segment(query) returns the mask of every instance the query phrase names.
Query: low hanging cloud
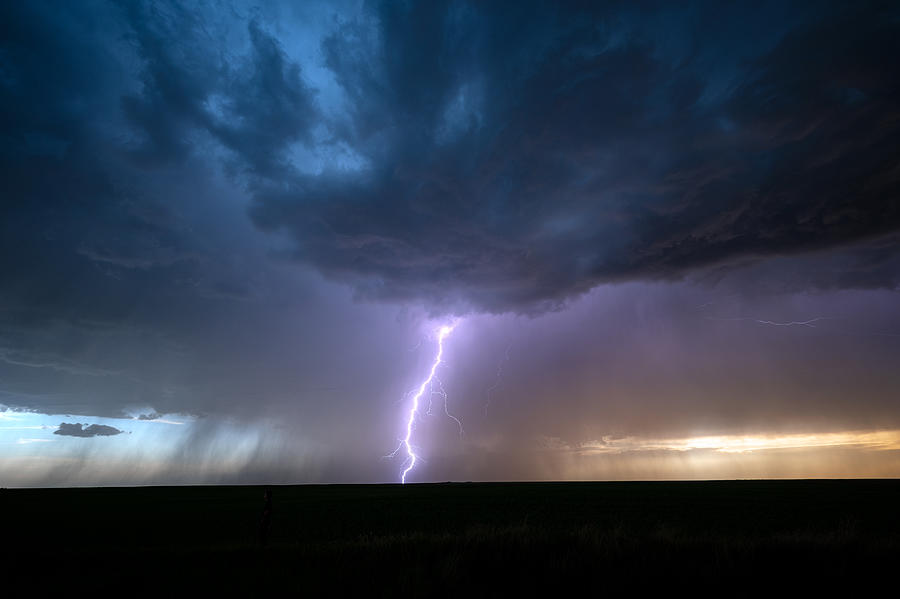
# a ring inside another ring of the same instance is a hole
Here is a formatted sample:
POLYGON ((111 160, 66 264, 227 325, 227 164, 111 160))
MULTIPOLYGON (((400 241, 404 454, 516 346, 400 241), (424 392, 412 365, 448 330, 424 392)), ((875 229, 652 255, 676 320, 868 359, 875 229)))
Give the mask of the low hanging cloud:
POLYGON ((112 426, 96 424, 84 425, 80 423, 60 423, 59 428, 53 433, 57 435, 79 437, 113 436, 121 434, 125 432, 112 426))

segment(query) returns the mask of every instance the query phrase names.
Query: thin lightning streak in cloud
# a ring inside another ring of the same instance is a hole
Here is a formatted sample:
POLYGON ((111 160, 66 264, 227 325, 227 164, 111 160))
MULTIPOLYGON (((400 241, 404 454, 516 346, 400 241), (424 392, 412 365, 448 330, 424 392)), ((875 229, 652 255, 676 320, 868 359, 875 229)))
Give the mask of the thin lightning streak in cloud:
MULTIPOLYGON (((818 317, 802 321, 783 321, 783 322, 747 317, 734 317, 730 318, 716 317, 706 317, 706 320, 721 321, 725 322, 748 321, 754 322, 762 325, 780 327, 794 327, 817 328, 816 322, 828 320, 836 320, 836 317, 818 317)), ((830 333, 850 336, 874 336, 896 338, 900 338, 900 334, 889 332, 863 331, 858 331, 842 329, 837 329, 829 327, 828 330, 830 333)))
MULTIPOLYGON (((406 466, 401 475, 401 484, 405 484, 407 475, 414 467, 419 458, 416 454, 411 441, 416 418, 418 414, 420 401, 426 390, 430 388, 429 399, 429 407, 433 392, 433 381, 437 380, 440 386, 440 381, 435 376, 438 368, 442 362, 443 352, 443 342, 452 332, 458 323, 453 324, 441 326, 437 332, 438 350, 428 376, 417 389, 412 398, 412 404, 407 419, 406 434, 395 451, 388 455, 392 457, 404 447, 407 454, 406 466)), ((460 433, 462 434, 462 426, 459 420, 450 414, 446 402, 447 397, 441 385, 441 392, 444 396, 445 413, 456 421, 460 428, 460 433)))
POLYGON ((789 321, 781 322, 754 318, 744 317, 727 318, 707 317, 708 320, 725 321, 751 321, 760 324, 772 326, 783 327, 801 326, 811 328, 817 328, 814 323, 825 320, 830 320, 830 317, 818 317, 803 321, 789 321))
POLYGON ((493 393, 499 388, 502 382, 503 367, 505 363, 509 362, 509 354, 511 347, 511 343, 507 344, 504 356, 498 363, 495 381, 492 386, 487 389, 488 397, 484 407, 484 413, 486 417, 489 408, 492 402, 493 393))
POLYGON ((812 328, 815 328, 816 325, 812 323, 828 319, 825 317, 818 317, 804 321, 800 321, 778 322, 766 320, 754 319, 756 323, 783 327, 796 326, 804 326, 812 328))

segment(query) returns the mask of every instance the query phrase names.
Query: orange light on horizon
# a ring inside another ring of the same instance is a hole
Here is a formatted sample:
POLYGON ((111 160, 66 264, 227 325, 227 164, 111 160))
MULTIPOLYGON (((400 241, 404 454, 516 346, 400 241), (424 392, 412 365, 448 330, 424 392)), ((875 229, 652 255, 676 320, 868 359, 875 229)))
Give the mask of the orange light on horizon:
POLYGON ((883 430, 881 431, 846 431, 819 433, 727 435, 710 435, 682 438, 672 438, 658 439, 632 436, 619 438, 606 437, 579 445, 573 449, 582 454, 615 453, 650 451, 673 451, 708 450, 724 453, 745 453, 768 450, 791 449, 833 448, 841 447, 880 450, 900 450, 900 430, 883 430))

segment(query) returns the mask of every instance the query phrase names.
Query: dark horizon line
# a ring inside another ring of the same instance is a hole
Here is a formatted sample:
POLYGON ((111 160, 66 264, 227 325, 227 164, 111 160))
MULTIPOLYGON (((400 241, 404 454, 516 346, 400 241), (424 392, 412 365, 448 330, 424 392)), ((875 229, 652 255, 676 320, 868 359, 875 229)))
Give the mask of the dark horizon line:
POLYGON ((105 489, 129 489, 215 487, 229 488, 244 487, 311 487, 394 486, 398 487, 411 486, 482 485, 567 484, 602 484, 707 483, 772 482, 845 482, 868 481, 875 482, 900 481, 900 476, 895 477, 798 477, 695 479, 634 479, 614 480, 608 479, 586 480, 534 480, 450 481, 414 482, 403 483, 397 482, 315 483, 237 483, 227 484, 207 483, 185 484, 82 485, 60 486, 26 486, 10 487, 0 486, 0 491, 25 490, 105 489))

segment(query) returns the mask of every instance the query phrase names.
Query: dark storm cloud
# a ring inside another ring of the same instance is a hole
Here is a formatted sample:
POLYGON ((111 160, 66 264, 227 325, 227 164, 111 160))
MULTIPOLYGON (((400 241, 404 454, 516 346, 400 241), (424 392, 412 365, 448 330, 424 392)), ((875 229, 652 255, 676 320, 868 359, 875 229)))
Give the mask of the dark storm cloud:
POLYGON ((209 202, 218 191, 209 186, 210 168, 200 159, 212 138, 241 156, 240 165, 269 176, 281 168, 281 152, 288 143, 308 136, 313 92, 302 83, 297 65, 285 63, 279 45, 253 22, 242 26, 251 43, 247 55, 229 62, 200 14, 180 8, 178 4, 126 2, 120 7, 29 3, 3 7, 3 45, 0 54, 2 128, 0 172, 5 182, 0 247, 3 309, 26 309, 32 317, 59 318, 119 322, 144 298, 167 293, 178 296, 247 296, 247 273, 236 273, 227 265, 240 248, 218 247, 210 232, 220 223, 192 221, 191 208, 176 199, 192 193, 209 202))
POLYGON ((60 423, 59 428, 53 433, 57 435, 79 437, 112 436, 118 435, 123 433, 123 431, 111 426, 98 424, 84 425, 80 423, 60 423))
MULTIPOLYGON (((423 424, 418 440, 435 466, 422 474, 450 479, 491 454, 490 477, 535 475, 532 448, 534 437, 556 437, 572 445, 611 434, 676 435, 802 424, 807 430, 896 426, 896 301, 889 292, 835 290, 896 288, 900 279, 897 224, 898 18, 872 6, 813 3, 646 5, 640 14, 623 3, 599 8, 588 3, 268 3, 248 9, 239 2, 34 2, 0 3, 0 398, 5 406, 39 412, 141 420, 159 414, 204 415, 195 422, 233 421, 239 431, 283 426, 272 464, 294 464, 297 454, 315 452, 317 480, 393 480, 398 464, 381 459, 403 426, 400 401, 431 363, 428 314, 469 310, 532 313, 555 307, 607 280, 687 278, 688 283, 606 285, 538 319, 474 315, 455 332, 444 382, 469 435, 461 442, 453 421, 423 424), (830 317, 814 330, 763 326, 757 320, 800 320, 830 317), (354 302, 347 284, 363 297, 405 301, 404 306, 354 302), (341 284, 323 282, 308 266, 341 284)), ((246 438, 210 424, 164 427, 133 421, 163 436, 185 429, 184 463, 212 464, 246 438)), ((252 461, 236 476, 266 479, 263 461, 252 461)), ((83 481, 66 459, 56 480, 83 481)), ((198 480, 187 465, 178 480, 198 480)), ((116 472, 135 468, 127 455, 116 472)), ((104 451, 96 468, 111 468, 104 451)), ((86 455, 98 444, 76 443, 86 455)))
POLYGON ((250 42, 246 55, 228 63, 199 12, 182 10, 176 3, 56 3, 32 2, 0 6, 0 174, 4 182, 0 224, 0 371, 8 404, 53 413, 73 413, 122 417, 124 405, 197 412, 209 392, 186 388, 184 360, 196 350, 201 329, 218 307, 257 299, 265 283, 264 250, 248 242, 249 223, 234 199, 240 194, 215 183, 215 163, 203 152, 215 143, 240 144, 272 154, 271 162, 255 161, 252 167, 269 174, 284 140, 303 134, 308 118, 292 114, 282 123, 269 119, 269 107, 313 94, 299 83, 297 67, 280 65, 277 45, 253 23, 239 25, 250 42), (218 90, 223 101, 207 102, 218 90))
POLYGON ((315 113, 312 101, 313 91, 303 82, 299 65, 288 61, 278 41, 263 30, 255 19, 246 25, 250 43, 249 55, 230 61, 223 55, 228 50, 205 25, 202 16, 178 5, 129 3, 126 11, 134 45, 144 64, 140 77, 142 88, 140 92, 122 97, 124 113, 144 137, 137 155, 164 161, 179 160, 191 151, 189 142, 192 129, 199 128, 210 133, 226 147, 238 154, 254 173, 269 176, 283 175, 283 153, 288 143, 308 139, 315 113))
POLYGON ((116 138, 124 135, 120 110, 123 81, 129 76, 114 54, 129 55, 118 39, 125 29, 115 15, 85 6, 26 3, 3 7, 3 91, 0 101, 4 120, 0 167, 5 186, 0 253, 0 279, 4 288, 1 306, 17 323, 58 319, 117 324, 150 289, 178 287, 199 256, 196 240, 191 238, 177 208, 170 207, 161 197, 150 197, 145 182, 129 166, 116 138))
MULTIPOLYGON (((462 305, 494 311, 535 309, 612 280, 679 277, 693 269, 869 241, 897 230, 900 91, 894 57, 900 54, 898 15, 858 4, 854 10, 824 11, 791 28, 782 23, 766 24, 783 35, 772 47, 714 34, 740 28, 750 7, 729 11, 706 5, 692 24, 672 18, 671 30, 617 10, 591 13, 537 6, 534 10, 508 11, 461 3, 384 4, 367 20, 346 24, 323 45, 328 63, 347 96, 349 116, 332 127, 367 163, 357 172, 329 172, 262 184, 251 215, 266 230, 288 230, 297 242, 296 255, 338 279, 352 282, 363 295, 399 299, 423 297, 433 304, 462 305), (683 50, 669 54, 664 41, 681 36, 683 50)), ((894 275, 879 282, 893 287, 894 275)))
POLYGON ((97 9, 34 4, 5 6, 2 69, 4 132, 2 173, 7 184, 2 247, 7 310, 22 305, 86 319, 113 320, 153 289, 184 296, 229 297, 252 295, 241 272, 230 271, 216 248, 167 196, 188 173, 167 172, 172 183, 148 190, 149 173, 221 162, 254 197, 251 216, 260 229, 289 233, 295 257, 368 297, 421 300, 438 310, 534 311, 553 306, 603 282, 645 278, 678 278, 698 269, 735 267, 758 259, 847 246, 865 259, 838 278, 808 285, 895 287, 896 231, 899 226, 897 157, 900 89, 892 58, 900 53, 897 14, 857 3, 853 8, 696 5, 676 12, 661 6, 641 16, 621 7, 590 8, 538 3, 517 9, 460 2, 382 3, 333 22, 319 49, 338 92, 320 95, 321 75, 311 74, 284 50, 290 40, 237 8, 228 26, 206 5, 126 2, 97 9))

